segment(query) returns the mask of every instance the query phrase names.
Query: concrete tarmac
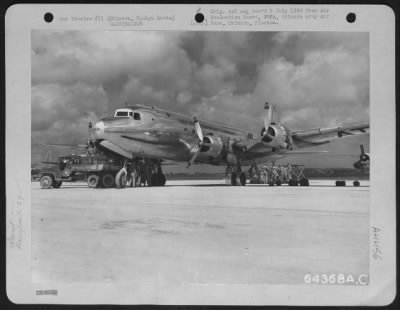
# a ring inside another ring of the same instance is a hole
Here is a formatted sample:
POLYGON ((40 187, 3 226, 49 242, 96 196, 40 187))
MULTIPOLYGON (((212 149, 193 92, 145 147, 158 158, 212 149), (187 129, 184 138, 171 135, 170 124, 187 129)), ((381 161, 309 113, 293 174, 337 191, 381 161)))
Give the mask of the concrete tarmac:
POLYGON ((113 283, 136 282, 150 285, 161 281, 177 284, 303 284, 305 273, 341 273, 355 275, 368 274, 369 262, 369 181, 361 181, 361 187, 348 186, 335 188, 334 181, 310 181, 311 187, 302 187, 251 185, 236 187, 226 186, 222 180, 183 181, 168 181, 165 187, 150 187, 118 189, 89 189, 85 183, 65 183, 60 189, 42 190, 37 182, 32 183, 32 269, 34 282, 109 282, 113 283))

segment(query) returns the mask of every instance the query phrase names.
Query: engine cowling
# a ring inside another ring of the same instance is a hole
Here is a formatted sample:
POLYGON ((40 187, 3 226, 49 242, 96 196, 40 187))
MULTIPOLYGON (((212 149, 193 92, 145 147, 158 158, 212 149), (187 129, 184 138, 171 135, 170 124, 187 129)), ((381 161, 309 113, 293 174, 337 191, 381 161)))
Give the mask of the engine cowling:
POLYGON ((359 169, 365 169, 369 168, 370 162, 370 157, 368 153, 364 153, 360 155, 360 160, 356 162, 353 164, 354 168, 359 169))
POLYGON ((290 139, 290 135, 286 128, 283 126, 278 124, 274 124, 270 126, 269 126, 267 130, 266 131, 264 126, 261 132, 262 140, 262 141, 268 144, 272 147, 274 148, 279 147, 288 147, 291 143, 290 139))
POLYGON ((212 136, 205 136, 203 140, 204 143, 200 150, 202 156, 206 156, 214 158, 218 158, 222 156, 224 149, 224 145, 221 138, 220 137, 212 136))
POLYGON ((369 154, 368 153, 364 153, 360 155, 360 161, 365 162, 366 162, 370 160, 369 154))

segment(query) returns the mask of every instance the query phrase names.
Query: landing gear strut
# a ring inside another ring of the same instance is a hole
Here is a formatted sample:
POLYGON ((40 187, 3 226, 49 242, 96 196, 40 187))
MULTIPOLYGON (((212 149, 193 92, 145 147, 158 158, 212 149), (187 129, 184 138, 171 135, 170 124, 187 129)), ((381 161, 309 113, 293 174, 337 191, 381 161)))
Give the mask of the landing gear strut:
POLYGON ((228 166, 226 169, 225 176, 225 180, 228 185, 236 186, 237 185, 245 186, 246 184, 246 173, 242 172, 240 163, 238 162, 236 165, 232 166, 228 166))
POLYGON ((151 186, 164 186, 166 182, 166 178, 162 171, 161 162, 159 161, 145 159, 139 161, 137 172, 137 182, 139 187, 142 184, 146 184, 150 187, 151 186))

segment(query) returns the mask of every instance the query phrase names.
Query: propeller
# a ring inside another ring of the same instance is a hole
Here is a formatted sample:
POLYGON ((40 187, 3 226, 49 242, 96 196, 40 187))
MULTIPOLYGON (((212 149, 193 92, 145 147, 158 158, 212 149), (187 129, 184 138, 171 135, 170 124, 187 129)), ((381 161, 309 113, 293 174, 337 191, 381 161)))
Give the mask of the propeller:
POLYGON ((283 148, 287 148, 288 144, 280 139, 275 139, 274 135, 269 135, 268 130, 272 122, 273 113, 272 108, 268 102, 266 102, 264 107, 265 111, 264 120, 264 128, 262 131, 263 141, 268 143, 274 141, 279 144, 279 146, 283 148))
POLYGON ((199 139, 199 143, 198 144, 197 149, 190 160, 188 164, 188 166, 191 166, 194 162, 198 156, 204 143, 204 138, 200 124, 197 118, 195 116, 194 118, 194 123, 195 131, 199 139))

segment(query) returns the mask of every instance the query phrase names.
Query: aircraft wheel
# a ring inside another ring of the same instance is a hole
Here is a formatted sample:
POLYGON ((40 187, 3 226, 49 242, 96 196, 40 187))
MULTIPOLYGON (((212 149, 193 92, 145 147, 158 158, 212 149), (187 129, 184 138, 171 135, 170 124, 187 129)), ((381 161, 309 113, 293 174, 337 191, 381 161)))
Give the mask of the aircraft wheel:
POLYGON ((114 176, 112 174, 109 173, 105 174, 102 178, 102 185, 106 188, 110 188, 114 186, 114 176))
POLYGON ((281 184, 282 184, 280 180, 277 180, 276 183, 277 186, 281 186, 281 184))
POLYGON ((88 176, 87 181, 89 187, 92 188, 97 188, 100 184, 100 177, 98 175, 92 174, 88 176))
POLYGON ((236 178, 236 173, 232 173, 231 176, 231 180, 230 180, 231 182, 230 183, 232 186, 236 186, 237 185, 236 178))
POLYGON ((62 181, 56 181, 53 183, 53 187, 57 189, 61 187, 62 183, 62 181))
POLYGON ((246 177, 245 173, 241 172, 243 173, 240 173, 238 180, 240 185, 245 186, 246 184, 246 177))
POLYGON ((40 180, 40 184, 41 188, 46 189, 50 189, 53 183, 53 179, 50 176, 46 175, 44 176, 42 176, 40 180))
POLYGON ((357 180, 353 182, 353 185, 356 187, 360 186, 360 182, 357 180))
POLYGON ((125 188, 127 183, 127 172, 125 168, 122 168, 117 174, 115 178, 115 183, 117 188, 125 188))

